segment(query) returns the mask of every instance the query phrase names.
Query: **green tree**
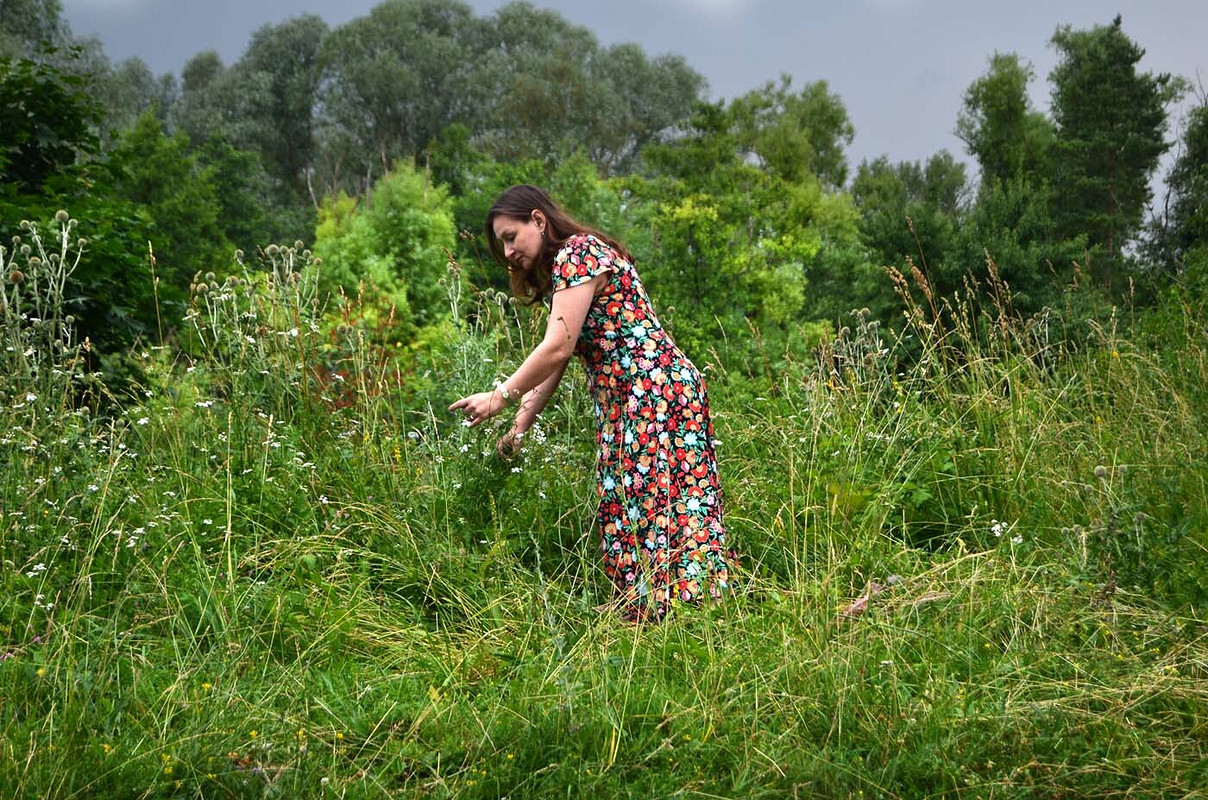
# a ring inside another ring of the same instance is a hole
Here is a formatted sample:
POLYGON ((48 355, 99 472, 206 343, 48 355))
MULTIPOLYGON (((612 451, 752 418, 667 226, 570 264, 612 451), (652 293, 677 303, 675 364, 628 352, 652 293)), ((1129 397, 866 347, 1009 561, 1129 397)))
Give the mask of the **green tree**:
POLYGON ((471 100, 471 32, 476 22, 469 7, 455 0, 385 0, 364 17, 358 18, 328 33, 322 44, 323 84, 319 93, 324 110, 325 190, 344 185, 366 190, 374 175, 385 173, 396 160, 420 159, 427 145, 449 124, 460 120, 474 105, 471 100))
POLYGON ((229 264, 234 248, 224 235, 220 223, 221 206, 219 192, 211 174, 192 152, 188 139, 183 133, 167 136, 158 120, 148 112, 124 135, 110 157, 115 169, 115 191, 140 208, 146 227, 146 238, 154 246, 160 274, 165 283, 178 289, 186 288, 194 274, 221 268, 229 264))
POLYGON ((69 43, 71 38, 70 32, 62 17, 62 0, 0 0, 0 57, 30 57, 47 46, 59 47, 69 43))
POLYGON ((550 162, 586 145, 596 135, 605 117, 622 112, 622 100, 610 85, 594 81, 590 72, 601 55, 598 39, 586 28, 572 24, 555 11, 539 9, 527 2, 511 2, 500 8, 478 30, 475 52, 482 54, 474 75, 484 104, 480 140, 488 152, 499 161, 534 158, 550 162))
POLYGON ((52 65, 25 59, 0 58, 0 165, 0 196, 40 193, 48 180, 71 170, 80 158, 94 154, 98 148, 98 140, 94 132, 102 117, 102 110, 87 91, 88 85, 84 79, 52 65))
POLYGON ((1035 183, 1025 178, 1020 177, 983 183, 976 203, 964 217, 945 257, 947 275, 954 277, 967 273, 979 276, 986 274, 987 258, 993 260, 1000 276, 1011 288, 1015 309, 1022 313, 1034 313, 1046 305, 1058 305, 1059 296, 1073 277, 1072 265, 1075 259, 1081 260, 1085 251, 1085 239, 1063 240, 1058 235, 1052 213, 1052 200, 1047 183, 1035 183))
POLYGON ((691 191, 707 192, 727 189, 727 176, 745 167, 740 146, 740 140, 732 117, 723 101, 715 103, 697 102, 682 134, 671 142, 657 143, 647 147, 643 153, 647 174, 656 179, 681 183, 691 191))
POLYGON ((497 160, 538 159, 550 164, 578 150, 585 152, 602 174, 627 174, 640 167, 642 147, 663 139, 690 114, 704 87, 704 79, 677 56, 648 57, 638 45, 628 43, 603 48, 591 30, 572 24, 556 12, 538 8, 524 1, 506 4, 475 27, 473 83, 470 96, 479 108, 478 116, 466 115, 462 119, 476 129, 478 143, 497 160))
POLYGON ((599 92, 614 102, 603 102, 601 98, 589 98, 581 110, 591 122, 583 144, 592 161, 606 174, 626 174, 639 167, 641 150, 650 143, 663 140, 670 131, 689 117, 693 106, 703 92, 704 79, 680 57, 665 55, 650 59, 637 44, 621 44, 609 47, 590 63, 590 80, 599 92))
POLYGON ((166 84, 163 77, 157 79, 147 64, 138 58, 130 58, 115 65, 107 64, 101 73, 94 77, 94 90, 99 101, 106 111, 101 130, 102 145, 106 150, 115 142, 121 132, 132 127, 144 113, 151 112, 162 122, 166 120, 173 98, 165 92, 166 84))
POLYGON ((1025 177, 1032 180, 1045 179, 1048 172, 1048 156, 1053 140, 1053 126, 1043 115, 1032 108, 1027 89, 1034 75, 1031 65, 1021 61, 1017 54, 996 54, 991 58, 989 70, 966 90, 955 133, 966 145, 968 153, 975 158, 980 168, 983 183, 989 184, 1025 177))
POLYGON ((85 79, 49 62, 0 59, 0 112, 7 123, 0 127, 0 235, 5 239, 22 233, 17 224, 22 219, 49 222, 58 209, 66 209, 82 222, 77 232, 88 241, 84 247, 87 268, 75 271, 66 289, 81 337, 88 336, 97 352, 112 352, 130 343, 136 335, 154 330, 155 311, 146 255, 145 220, 136 206, 115 192, 115 181, 110 166, 95 161, 100 110, 85 79))
POLYGON ((314 229, 314 212, 306 207, 281 203, 282 189, 279 181, 267 171, 257 151, 238 149, 229 141, 216 133, 200 147, 190 150, 206 180, 216 189, 215 195, 218 205, 217 225, 223 236, 233 246, 248 252, 273 242, 292 242, 305 232, 314 229))
POLYGON ((378 180, 364 199, 358 200, 342 193, 326 200, 320 210, 316 234, 315 252, 321 259, 320 290, 331 295, 342 290, 353 298, 365 287, 371 296, 380 295, 395 308, 399 324, 412 330, 447 317, 448 303, 444 287, 449 253, 454 247, 453 217, 445 191, 429 182, 425 174, 403 161, 395 169, 378 180))
POLYGON ((1169 144, 1163 139, 1167 124, 1165 106, 1180 95, 1184 84, 1167 74, 1141 73, 1137 67, 1145 52, 1123 32, 1121 17, 1117 16, 1110 25, 1075 31, 1068 26, 1059 28, 1051 40, 1058 53, 1058 63, 1051 73, 1053 118, 1057 129, 1054 147, 1054 200, 1058 231, 1067 239, 1086 233, 1090 246, 1100 253, 1092 262, 1093 273, 1103 286, 1111 287, 1113 275, 1122 262, 1121 252, 1141 226, 1143 211, 1150 198, 1149 178, 1169 144))
POLYGON ((200 144, 216 134, 239 141, 238 121, 247 115, 239 113, 241 93, 235 91, 235 82, 216 51, 208 50, 195 54, 181 70, 180 95, 171 115, 172 127, 187 134, 194 144, 200 144))
POLYGON ((743 150, 755 156, 768 171, 790 182, 799 183, 811 177, 816 178, 826 187, 834 189, 843 185, 847 177, 847 165, 843 148, 852 142, 855 132, 840 98, 830 91, 825 80, 807 84, 798 94, 791 91, 791 76, 782 75, 779 85, 771 82, 738 98, 731 104, 730 111, 734 117, 743 150))
POLYGON ((1158 265, 1169 275, 1180 275, 1185 272, 1189 254, 1197 249, 1208 251, 1208 102, 1202 102, 1188 113, 1184 127, 1180 151, 1167 179, 1169 197, 1167 213, 1151 235, 1158 245, 1155 254, 1158 265))
POLYGON ((308 196, 309 173, 314 161, 317 93, 321 78, 320 53, 328 28, 319 16, 307 14, 278 25, 266 25, 255 32, 244 55, 234 68, 240 75, 240 83, 251 83, 266 90, 251 92, 253 101, 248 110, 254 124, 249 127, 249 140, 242 145, 258 152, 269 172, 301 197, 308 196))
POLYGON ((940 151, 925 162, 901 162, 894 165, 885 157, 861 164, 851 186, 852 197, 861 214, 860 231, 878 264, 903 267, 907 256, 917 265, 928 269, 938 291, 947 292, 957 287, 963 272, 959 265, 944 265, 944 255, 950 248, 959 225, 967 185, 963 164, 946 151, 940 151))
POLYGON ((735 114, 723 103, 700 103, 680 138, 646 148, 647 173, 643 180, 631 180, 626 184, 635 198, 649 204, 650 263, 642 275, 664 306, 675 306, 679 320, 675 331, 690 346, 704 346, 719 324, 730 330, 744 326, 744 318, 771 329, 782 329, 799 318, 806 304, 807 272, 816 266, 826 229, 839 217, 831 198, 811 174, 797 184, 747 159, 735 114))

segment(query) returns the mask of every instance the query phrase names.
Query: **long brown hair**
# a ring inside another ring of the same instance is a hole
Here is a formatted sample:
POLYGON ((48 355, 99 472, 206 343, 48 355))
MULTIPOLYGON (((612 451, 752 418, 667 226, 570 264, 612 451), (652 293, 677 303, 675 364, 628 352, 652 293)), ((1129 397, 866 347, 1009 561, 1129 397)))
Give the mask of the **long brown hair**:
POLYGON ((509 269, 509 280, 512 293, 520 301, 531 305, 539 302, 552 291, 551 272, 555 256, 569 238, 577 234, 590 234, 613 248, 626 261, 632 260, 623 244, 599 231, 576 220, 555 203, 545 191, 533 185, 513 185, 503 192, 488 211, 485 220, 485 230, 490 251, 499 263, 508 266, 501 243, 494 235, 494 221, 499 216, 528 222, 533 211, 540 211, 547 220, 541 251, 533 267, 527 270, 509 269))

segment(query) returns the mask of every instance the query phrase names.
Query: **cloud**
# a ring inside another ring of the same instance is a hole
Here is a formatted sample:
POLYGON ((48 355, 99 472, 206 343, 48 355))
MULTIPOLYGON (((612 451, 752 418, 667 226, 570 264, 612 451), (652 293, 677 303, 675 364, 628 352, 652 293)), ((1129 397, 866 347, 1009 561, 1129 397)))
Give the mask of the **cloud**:
POLYGON ((683 8, 703 13, 715 17, 730 17, 740 11, 748 9, 756 5, 759 0, 673 0, 676 4, 683 8))
POLYGON ((891 12, 922 4, 922 0, 865 0, 865 4, 877 11, 887 11, 891 12))
POLYGON ((144 4, 145 0, 64 0, 64 5, 69 11, 71 7, 76 7, 102 10, 109 9, 126 8, 138 5, 144 4))

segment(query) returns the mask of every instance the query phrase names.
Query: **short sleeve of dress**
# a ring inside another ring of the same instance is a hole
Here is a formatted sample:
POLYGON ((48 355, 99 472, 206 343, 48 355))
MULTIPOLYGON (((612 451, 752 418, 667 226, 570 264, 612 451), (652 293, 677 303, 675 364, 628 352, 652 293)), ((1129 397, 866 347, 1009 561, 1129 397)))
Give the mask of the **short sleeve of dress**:
POLYGON ((552 272, 552 291, 555 292, 587 282, 599 275, 613 270, 618 256, 613 248, 591 235, 579 234, 569 238, 555 256, 552 272))

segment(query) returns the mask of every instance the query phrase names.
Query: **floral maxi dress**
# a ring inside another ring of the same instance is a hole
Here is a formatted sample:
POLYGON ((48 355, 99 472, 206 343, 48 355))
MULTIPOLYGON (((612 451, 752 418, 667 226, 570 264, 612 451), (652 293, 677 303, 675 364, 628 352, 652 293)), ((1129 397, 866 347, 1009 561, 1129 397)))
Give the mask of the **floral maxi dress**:
POLYGON ((705 594, 717 599, 728 586, 722 505, 705 384, 696 368, 662 328, 632 263, 596 237, 582 234, 569 238, 554 259, 552 291, 575 286, 603 273, 612 273, 592 302, 575 348, 584 365, 595 408, 599 454, 597 463, 598 519, 606 574, 615 586, 627 618, 663 617, 674 602, 698 602, 705 594))

